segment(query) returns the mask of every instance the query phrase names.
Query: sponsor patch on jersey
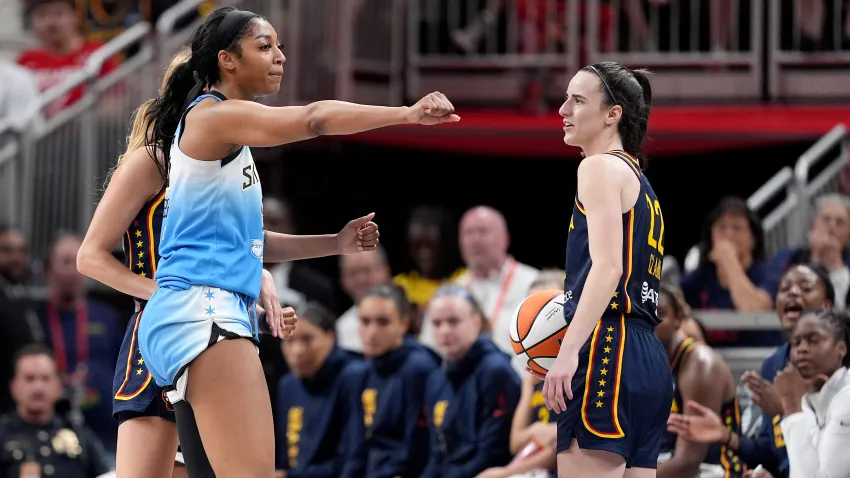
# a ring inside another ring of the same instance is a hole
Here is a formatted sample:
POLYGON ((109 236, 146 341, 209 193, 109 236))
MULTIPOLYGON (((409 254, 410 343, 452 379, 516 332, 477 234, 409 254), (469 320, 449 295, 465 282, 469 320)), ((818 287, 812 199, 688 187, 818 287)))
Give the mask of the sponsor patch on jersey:
POLYGON ((262 239, 251 239, 251 251, 254 256, 259 259, 263 259, 263 251, 264 245, 262 239))

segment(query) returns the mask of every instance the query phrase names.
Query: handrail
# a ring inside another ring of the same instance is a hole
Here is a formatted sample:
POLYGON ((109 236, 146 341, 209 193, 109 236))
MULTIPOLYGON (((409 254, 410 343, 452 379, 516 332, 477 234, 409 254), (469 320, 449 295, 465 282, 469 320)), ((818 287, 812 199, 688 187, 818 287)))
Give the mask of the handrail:
POLYGON ((747 200, 747 204, 750 209, 755 211, 759 209, 777 192, 787 185, 793 178, 793 172, 790 166, 785 166, 765 183, 760 188, 750 195, 747 200))
POLYGON ((156 24, 155 29, 158 35, 167 35, 172 33, 178 21, 184 16, 195 10, 203 4, 205 0, 182 0, 162 13, 156 24))
POLYGON ((741 312, 733 310, 706 310, 694 309, 692 314, 709 330, 777 330, 782 328, 775 312, 771 311, 747 312, 741 312))
POLYGON ((808 181, 809 171, 814 163, 823 157, 826 152, 844 139, 848 133, 847 129, 844 124, 838 124, 812 146, 800 157, 795 166, 795 175, 796 179, 801 186, 808 181))
POLYGON ((139 22, 126 30, 93 52, 86 61, 85 70, 91 79, 98 76, 102 70, 103 66, 108 60, 145 37, 152 31, 152 26, 147 22, 139 22))

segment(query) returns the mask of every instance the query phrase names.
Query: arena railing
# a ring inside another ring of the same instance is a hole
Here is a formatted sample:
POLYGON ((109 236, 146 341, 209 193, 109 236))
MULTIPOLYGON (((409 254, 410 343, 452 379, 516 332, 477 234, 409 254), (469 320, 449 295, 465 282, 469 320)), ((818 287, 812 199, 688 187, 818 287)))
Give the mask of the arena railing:
POLYGON ((417 98, 428 92, 438 90, 459 102, 516 103, 521 99, 523 90, 535 80, 543 80, 549 97, 561 98, 566 85, 565 75, 574 72, 578 63, 580 22, 578 14, 581 2, 577 0, 514 0, 462 1, 412 0, 407 3, 407 24, 406 95, 417 98))
POLYGON ((769 23, 768 74, 770 96, 775 99, 818 99, 846 97, 850 80, 850 39, 846 34, 849 19, 844 10, 845 0, 824 0, 820 2, 800 2, 800 9, 795 9, 789 0, 775 0, 778 8, 771 8, 769 23), (803 32, 802 23, 808 23, 809 9, 822 3, 823 17, 812 16, 812 25, 818 25, 821 37, 816 39, 808 38, 803 32))
POLYGON ((148 23, 139 23, 130 28, 91 55, 82 69, 40 95, 31 114, 45 118, 42 127, 25 129, 14 139, 16 152, 8 158, 17 186, 12 221, 20 225, 30 239, 31 247, 36 255, 43 253, 57 230, 85 231, 94 208, 106 172, 123 144, 131 111, 145 98, 150 96, 150 87, 138 73, 152 58, 153 50, 146 39, 152 29, 148 23), (104 66, 110 59, 137 44, 139 49, 116 69, 105 76, 100 76, 104 66), (63 104, 68 94, 81 88, 85 89, 79 100, 57 111, 57 104, 63 104))
MULTIPOLYGON (((793 170, 789 167, 784 167, 747 199, 750 208, 762 217, 762 224, 765 234, 765 250, 770 255, 786 248, 805 244, 808 230, 815 214, 815 202, 818 197, 837 191, 840 173, 850 159, 850 135, 845 124, 839 124, 810 147, 797 161, 793 170)), ((696 268, 698 260, 698 244, 691 248, 684 262, 684 270, 689 271, 696 268)))
POLYGON ((804 198, 795 213, 788 216, 789 230, 796 232, 793 244, 804 244, 807 236, 807 232, 816 212, 815 207, 815 202, 817 198, 826 194, 837 192, 840 174, 850 158, 850 135, 845 124, 839 124, 806 151, 800 158, 795 166, 795 181, 800 197, 804 198))
POLYGON ((605 60, 616 61, 632 67, 648 67, 661 73, 653 79, 653 95, 660 99, 714 100, 743 99, 757 100, 761 98, 763 82, 763 59, 762 50, 764 31, 762 18, 765 6, 765 0, 730 1, 730 11, 726 12, 719 9, 720 2, 707 2, 703 0, 679 0, 661 5, 656 2, 635 2, 631 0, 587 0, 587 63, 605 60), (705 73, 711 71, 710 81, 706 81, 705 73))

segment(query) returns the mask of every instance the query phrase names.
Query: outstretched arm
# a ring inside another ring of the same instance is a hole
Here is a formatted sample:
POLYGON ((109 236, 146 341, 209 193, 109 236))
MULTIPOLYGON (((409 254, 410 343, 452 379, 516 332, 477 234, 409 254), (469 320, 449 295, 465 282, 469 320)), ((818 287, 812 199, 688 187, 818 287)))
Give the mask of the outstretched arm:
POLYGON ((189 131, 199 127, 204 135, 216 138, 220 143, 264 147, 268 147, 301 141, 323 135, 347 135, 400 124, 417 124, 430 125, 459 121, 459 117, 454 114, 454 107, 443 94, 436 92, 424 97, 412 107, 388 107, 363 105, 339 101, 320 101, 304 106, 282 107, 270 107, 250 101, 230 100, 195 111, 186 118, 189 131))

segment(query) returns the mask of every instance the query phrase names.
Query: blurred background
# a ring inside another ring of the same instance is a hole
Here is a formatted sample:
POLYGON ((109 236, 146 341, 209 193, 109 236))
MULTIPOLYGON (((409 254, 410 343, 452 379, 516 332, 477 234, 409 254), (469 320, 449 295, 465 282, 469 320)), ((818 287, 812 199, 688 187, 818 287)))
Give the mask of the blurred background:
MULTIPOLYGON (((56 257, 75 254, 74 243, 56 239, 84 235, 110 168, 124 148, 132 111, 155 93, 166 64, 210 10, 228 4, 263 14, 276 28, 287 58, 283 85, 278 95, 259 100, 270 105, 296 105, 329 98, 382 105, 407 105, 438 89, 450 98, 464 120, 447 128, 396 127, 349 137, 321 138, 289 146, 254 151, 265 195, 275 201, 272 220, 278 230, 308 234, 336 232, 350 219, 375 211, 390 273, 402 285, 421 279, 439 285, 468 266, 459 246, 458 221, 467 209, 484 204, 502 213, 510 231, 508 254, 534 269, 563 268, 568 221, 575 192, 579 151, 563 145, 559 108, 570 77, 585 64, 608 59, 653 70, 654 101, 650 118, 647 173, 663 206, 665 224, 665 279, 672 283, 708 265, 699 248, 710 250, 724 220, 746 219, 741 227, 724 225, 752 285, 775 298, 778 279, 789 265, 787 251, 812 250, 812 230, 830 234, 842 252, 850 245, 850 177, 847 126, 850 122, 850 0, 169 0, 0 0, 0 225, 0 273, 6 321, 23 321, 50 331, 44 304, 60 288, 77 289, 102 307, 104 355, 112 368, 133 304, 129 298, 75 276, 76 268, 58 271, 56 257), (823 196, 840 206, 819 222, 823 196)), ((684 296, 708 332, 706 339, 723 353, 735 375, 758 366, 777 344, 763 337, 780 329, 772 306, 741 306, 726 285, 683 283, 684 296)), ((308 286, 286 279, 281 294, 289 304, 320 300, 338 316, 349 310, 358 294, 340 260, 332 258, 300 262, 292 268, 309 270, 308 286)), ((108 448, 114 448, 109 368, 102 383, 87 384, 81 406, 108 448)), ((276 341, 262 354, 271 386, 288 370, 276 341)), ((843 308, 850 284, 850 273, 844 260, 827 265, 843 308)))

